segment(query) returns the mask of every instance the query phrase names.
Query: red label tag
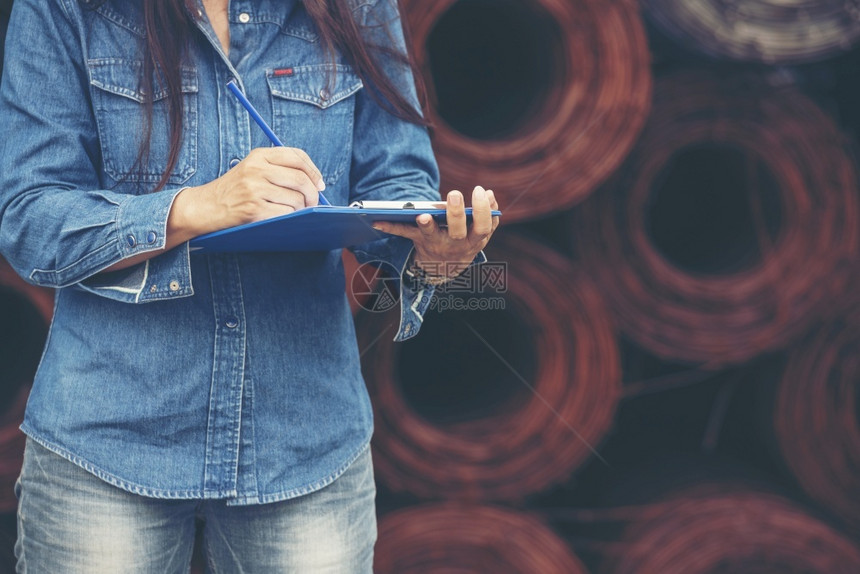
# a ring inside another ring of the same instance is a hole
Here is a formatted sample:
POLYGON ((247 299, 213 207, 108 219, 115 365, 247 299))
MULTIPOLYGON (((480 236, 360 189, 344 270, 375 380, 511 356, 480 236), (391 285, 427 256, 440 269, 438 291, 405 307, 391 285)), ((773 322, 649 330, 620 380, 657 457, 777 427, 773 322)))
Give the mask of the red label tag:
POLYGON ((293 74, 293 69, 291 68, 285 68, 283 69, 278 69, 274 70, 273 75, 276 76, 289 76, 293 74))

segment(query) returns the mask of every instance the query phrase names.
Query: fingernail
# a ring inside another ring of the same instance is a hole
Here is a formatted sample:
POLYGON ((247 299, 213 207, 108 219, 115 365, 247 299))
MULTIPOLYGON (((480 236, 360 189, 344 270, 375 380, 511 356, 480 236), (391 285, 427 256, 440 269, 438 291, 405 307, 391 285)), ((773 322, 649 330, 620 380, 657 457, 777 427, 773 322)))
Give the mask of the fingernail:
POLYGON ((476 187, 476 188, 473 193, 473 201, 474 199, 481 200, 485 200, 487 196, 486 195, 486 191, 481 187, 476 187))
POLYGON ((383 229, 382 225, 377 224, 373 224, 372 227, 376 230, 382 231, 383 229))
POLYGON ((418 223, 422 225, 428 225, 431 221, 432 217, 428 214, 423 214, 418 216, 418 223))
POLYGON ((326 186, 324 181, 321 177, 317 185, 318 191, 322 192, 323 191, 326 189, 326 186))
POLYGON ((455 191, 456 192, 451 192, 449 195, 449 200, 451 205, 453 206, 457 206, 461 205, 462 197, 460 193, 455 191))
POLYGON ((493 190, 486 190, 489 198, 492 200, 493 199, 495 199, 493 190))

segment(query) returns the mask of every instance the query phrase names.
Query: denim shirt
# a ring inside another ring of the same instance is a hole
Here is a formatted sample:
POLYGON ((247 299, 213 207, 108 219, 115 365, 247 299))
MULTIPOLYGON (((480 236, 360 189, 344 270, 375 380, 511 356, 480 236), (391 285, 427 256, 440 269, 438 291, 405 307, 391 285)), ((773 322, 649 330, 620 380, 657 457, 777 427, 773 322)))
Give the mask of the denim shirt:
MULTIPOLYGON (((162 498, 223 498, 230 504, 265 503, 302 495, 331 483, 367 446, 372 430, 372 412, 360 368, 352 317, 345 293, 341 251, 267 254, 193 255, 185 244, 124 271, 99 273, 120 260, 164 247, 168 211, 180 189, 216 180, 253 149, 271 145, 225 85, 233 77, 287 146, 304 149, 323 173, 327 197, 335 206, 366 199, 438 199, 438 173, 426 129, 395 118, 372 99, 369 89, 340 57, 332 64, 302 3, 297 0, 234 0, 230 1, 231 50, 225 55, 198 2, 200 18, 181 69, 184 128, 179 159, 164 190, 151 193, 166 165, 168 142, 164 92, 155 93, 151 153, 140 170, 134 170, 142 124, 141 47, 145 32, 138 2, 111 0, 93 9, 85 0, 17 0, 12 13, 0 105, 0 250, 18 272, 32 283, 57 289, 54 317, 22 428, 30 437, 116 486, 144 495, 162 498)), ((405 49, 399 18, 392 0, 349 0, 353 15, 370 42, 405 49)), ((401 323, 380 334, 401 340, 417 334, 433 288, 413 289, 401 281, 401 323)), ((394 236, 354 248, 359 261, 384 261, 402 271, 413 244, 394 236)), ((386 58, 383 68, 417 107, 413 78, 407 68, 386 58)))

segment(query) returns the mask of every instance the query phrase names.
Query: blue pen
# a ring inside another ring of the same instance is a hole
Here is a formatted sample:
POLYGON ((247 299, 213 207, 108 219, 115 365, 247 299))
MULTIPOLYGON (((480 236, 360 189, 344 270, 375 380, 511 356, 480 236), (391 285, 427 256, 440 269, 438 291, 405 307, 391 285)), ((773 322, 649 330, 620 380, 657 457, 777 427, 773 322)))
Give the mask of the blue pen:
MULTIPOLYGON (((232 92, 254 120, 263 131, 273 144, 280 147, 284 147, 284 145, 274 132, 271 129, 236 84, 232 79, 227 85, 228 89, 232 92)), ((319 204, 329 206, 330 204, 321 192, 319 194, 319 204)))

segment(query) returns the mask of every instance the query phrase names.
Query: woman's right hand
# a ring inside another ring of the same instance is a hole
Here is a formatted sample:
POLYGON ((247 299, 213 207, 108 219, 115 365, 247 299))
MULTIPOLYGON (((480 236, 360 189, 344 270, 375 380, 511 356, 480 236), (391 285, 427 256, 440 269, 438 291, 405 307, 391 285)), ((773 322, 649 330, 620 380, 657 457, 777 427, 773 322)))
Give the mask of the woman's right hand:
POLYGON ((319 194, 325 187, 321 173, 304 151, 295 147, 256 148, 243 160, 224 175, 206 185, 186 188, 177 195, 168 215, 167 232, 163 249, 149 251, 124 259, 105 270, 113 271, 130 267, 160 254, 197 236, 239 225, 287 214, 302 208, 318 205, 319 194))
POLYGON ((218 179, 198 187, 191 187, 184 190, 177 196, 170 214, 176 229, 186 240, 199 235, 243 224, 287 214, 302 208, 318 205, 319 194, 325 187, 321 173, 304 151, 296 148, 283 147, 255 148, 248 156, 218 179))

